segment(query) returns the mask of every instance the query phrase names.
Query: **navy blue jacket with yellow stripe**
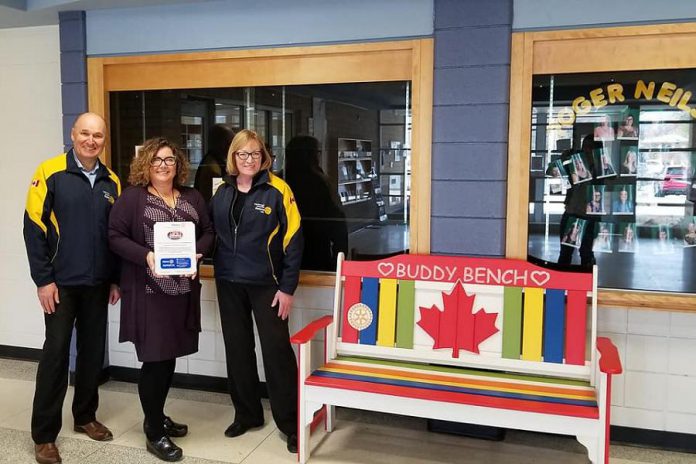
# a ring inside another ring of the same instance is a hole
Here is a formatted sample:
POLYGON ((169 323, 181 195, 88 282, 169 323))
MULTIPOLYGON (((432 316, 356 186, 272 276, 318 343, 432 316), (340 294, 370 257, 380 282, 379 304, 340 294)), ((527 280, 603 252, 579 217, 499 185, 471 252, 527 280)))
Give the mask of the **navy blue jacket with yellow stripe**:
POLYGON ((106 282, 117 283, 116 261, 108 246, 108 219, 111 208, 121 189, 118 177, 109 169, 99 162, 94 188, 78 166, 71 151, 47 160, 40 165, 33 176, 27 197, 24 219, 24 237, 32 278, 37 286, 43 286, 53 282, 61 286, 94 285, 106 282))
POLYGON ((232 217, 232 208, 238 196, 235 177, 226 177, 223 184, 217 190, 210 203, 211 215, 217 236, 214 256, 215 278, 239 283, 276 285, 284 293, 293 294, 298 284, 303 247, 299 211, 291 190, 283 180, 265 170, 257 174, 247 195, 238 225, 232 217))

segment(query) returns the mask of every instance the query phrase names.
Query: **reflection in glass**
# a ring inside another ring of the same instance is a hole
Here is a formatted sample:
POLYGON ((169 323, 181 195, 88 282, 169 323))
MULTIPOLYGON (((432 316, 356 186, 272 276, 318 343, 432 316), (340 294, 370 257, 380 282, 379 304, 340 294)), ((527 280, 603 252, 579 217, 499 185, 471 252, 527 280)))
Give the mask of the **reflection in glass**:
POLYGON ((306 242, 303 269, 334 271, 338 252, 343 252, 354 259, 376 259, 408 251, 408 235, 411 162, 410 82, 340 84, 112 92, 110 96, 111 124, 111 165, 121 178, 126 179, 135 147, 151 136, 162 136, 178 142, 190 163, 189 182, 209 200, 224 176, 228 147, 235 132, 243 128, 252 129, 262 136, 273 157, 273 172, 286 179, 293 191, 303 218, 306 242))
POLYGON ((599 286, 607 288, 686 292, 696 292, 696 281, 693 277, 696 248, 696 228, 691 200, 696 199, 692 189, 696 148, 695 129, 696 99, 696 70, 661 71, 599 73, 534 77, 530 162, 529 257, 540 262, 588 266, 596 262, 599 269, 599 286), (569 246, 565 235, 579 219, 585 219, 584 236, 579 245, 569 246), (591 156, 582 142, 594 138, 591 156))

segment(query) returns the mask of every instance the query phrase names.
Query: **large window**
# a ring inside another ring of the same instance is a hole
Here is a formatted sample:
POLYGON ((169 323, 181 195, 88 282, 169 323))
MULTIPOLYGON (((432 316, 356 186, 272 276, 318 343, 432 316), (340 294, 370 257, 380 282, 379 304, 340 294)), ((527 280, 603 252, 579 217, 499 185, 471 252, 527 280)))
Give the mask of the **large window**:
MULTIPOLYGON (((275 156, 273 170, 293 185, 293 172, 303 171, 292 155, 306 146, 304 135, 318 141, 317 158, 324 189, 333 206, 334 215, 310 210, 315 201, 307 200, 300 207, 307 228, 313 218, 319 231, 331 228, 331 234, 347 238, 332 240, 330 256, 342 250, 354 259, 370 259, 403 252, 427 254, 430 250, 430 211, 433 45, 432 38, 368 43, 113 57, 88 58, 89 109, 106 117, 111 136, 103 159, 124 177, 136 145, 145 138, 161 134, 183 145, 192 163, 191 179, 205 195, 214 189, 210 157, 212 128, 222 126, 226 129, 251 128, 262 134, 275 156)), ((301 285, 334 286, 334 277, 329 274, 302 272, 301 285)), ((304 270, 335 269, 322 258, 330 255, 323 246, 316 246, 322 259, 304 261, 304 270)), ((201 275, 208 278, 215 274, 211 266, 202 266, 201 275)), ((296 193, 310 184, 301 182, 296 193)), ((309 239, 311 246, 319 242, 309 239)))
POLYGON ((597 262, 599 270, 599 285, 603 288, 695 293, 694 264, 696 257, 696 225, 691 194, 696 156, 696 70, 661 70, 657 71, 537 75, 533 79, 529 169, 528 252, 532 259, 564 265, 590 265, 597 262))
POLYGON ((255 130, 263 137, 274 157, 273 171, 287 181, 294 192, 302 217, 305 246, 302 269, 328 271, 335 269, 337 253, 342 252, 352 259, 373 259, 408 252, 409 242, 410 157, 411 141, 410 82, 384 82, 264 87, 190 89, 110 92, 112 139, 111 163, 117 174, 125 181, 136 147, 146 139, 155 136, 164 136, 181 146, 190 163, 188 185, 198 189, 206 199, 210 198, 225 174, 226 149, 234 132, 243 128, 255 130))

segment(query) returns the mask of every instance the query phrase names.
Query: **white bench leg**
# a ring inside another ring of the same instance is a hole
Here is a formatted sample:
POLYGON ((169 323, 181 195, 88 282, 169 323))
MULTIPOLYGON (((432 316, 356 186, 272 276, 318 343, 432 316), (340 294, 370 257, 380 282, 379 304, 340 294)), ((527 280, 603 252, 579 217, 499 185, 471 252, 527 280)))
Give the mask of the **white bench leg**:
POLYGON ((587 449, 588 457, 593 464, 600 464, 604 463, 604 447, 600 445, 598 437, 594 436, 576 436, 577 440, 587 449))
POLYGON ((334 428, 335 420, 335 406, 331 405, 326 405, 326 410, 325 427, 327 432, 332 432, 334 428))

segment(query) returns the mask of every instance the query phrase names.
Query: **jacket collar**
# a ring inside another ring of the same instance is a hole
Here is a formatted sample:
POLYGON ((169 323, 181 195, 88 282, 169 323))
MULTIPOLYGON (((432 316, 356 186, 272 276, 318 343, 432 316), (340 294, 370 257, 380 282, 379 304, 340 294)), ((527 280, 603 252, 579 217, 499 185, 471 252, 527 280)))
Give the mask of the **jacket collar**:
MULTIPOLYGON (((76 173, 82 175, 82 171, 75 161, 75 157, 74 148, 71 148, 66 154, 66 162, 67 160, 66 169, 69 172, 76 173)), ((101 161, 97 158, 97 164, 99 168, 96 173, 96 179, 107 178, 110 176, 108 170, 101 161)))
MULTIPOLYGON (((269 170, 262 170, 254 176, 251 189, 253 189, 262 184, 270 182, 270 175, 269 170)), ((232 187, 237 191, 237 185, 236 180, 237 176, 231 176, 229 175, 224 177, 224 182, 232 187)))

